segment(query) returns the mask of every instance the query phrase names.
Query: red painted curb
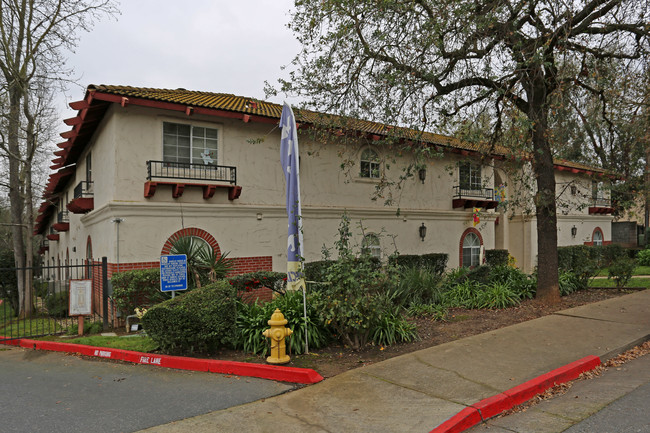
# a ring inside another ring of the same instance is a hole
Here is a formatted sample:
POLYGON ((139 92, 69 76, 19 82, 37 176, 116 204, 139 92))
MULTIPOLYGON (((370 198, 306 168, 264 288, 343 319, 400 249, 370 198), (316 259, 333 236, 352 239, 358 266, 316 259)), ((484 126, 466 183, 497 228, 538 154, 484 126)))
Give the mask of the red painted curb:
POLYGON ((593 369, 601 364, 600 357, 591 355, 551 371, 494 396, 482 400, 467 407, 434 429, 429 433, 459 433, 526 401, 556 385, 576 379, 582 373, 593 369))
POLYGON ((481 422, 481 416, 478 410, 472 407, 467 407, 431 431, 430 433, 460 433, 467 429, 472 427, 481 422))
POLYGON ((323 377, 314 370, 292 367, 277 366, 230 361, 225 361, 175 356, 145 353, 127 350, 97 347, 78 344, 24 339, 16 340, 6 340, 0 339, 0 344, 7 344, 32 349, 75 353, 83 355, 123 361, 139 364, 154 365, 169 368, 255 377, 272 380, 304 384, 312 384, 322 381, 323 377))

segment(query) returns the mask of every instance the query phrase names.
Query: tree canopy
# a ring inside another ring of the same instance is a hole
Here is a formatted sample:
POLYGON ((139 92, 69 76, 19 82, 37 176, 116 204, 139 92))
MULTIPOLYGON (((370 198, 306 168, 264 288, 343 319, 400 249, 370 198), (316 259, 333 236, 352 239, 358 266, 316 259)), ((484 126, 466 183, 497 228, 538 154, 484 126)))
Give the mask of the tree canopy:
POLYGON ((535 176, 539 275, 537 296, 551 302, 559 300, 557 261, 557 227, 552 147, 549 138, 549 122, 553 97, 574 87, 596 95, 606 96, 586 80, 595 62, 616 62, 622 74, 626 68, 639 68, 649 51, 650 11, 644 1, 636 0, 356 0, 298 0, 290 27, 302 44, 302 50, 292 63, 290 79, 282 83, 282 90, 308 98, 312 108, 389 123, 397 123, 420 129, 435 128, 444 132, 447 117, 473 117, 486 110, 493 118, 492 126, 498 131, 502 125, 503 113, 513 109, 521 114, 531 152, 531 161, 535 176))

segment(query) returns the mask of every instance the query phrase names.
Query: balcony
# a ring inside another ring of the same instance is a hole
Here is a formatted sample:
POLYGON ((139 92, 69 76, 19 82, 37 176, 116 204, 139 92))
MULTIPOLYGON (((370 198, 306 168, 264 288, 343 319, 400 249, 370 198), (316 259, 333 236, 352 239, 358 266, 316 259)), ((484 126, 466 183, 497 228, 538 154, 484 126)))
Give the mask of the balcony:
MULTIPOLYGON (((52 227, 51 227, 49 232, 46 236, 46 238, 50 241, 58 241, 59 239, 59 234, 55 232, 54 228, 52 227)), ((49 246, 49 241, 48 243, 48 248, 49 246)))
POLYGON ((224 188, 228 190, 228 199, 233 200, 239 198, 242 187, 237 185, 236 167, 230 166, 222 166, 210 164, 200 164, 149 160, 147 164, 147 180, 144 186, 144 197, 149 198, 153 197, 159 185, 167 185, 172 187, 172 198, 182 197, 185 187, 200 187, 203 191, 203 199, 212 198, 218 188, 224 188))
POLYGON ((70 224, 69 223, 69 215, 68 210, 65 210, 58 212, 57 218, 57 222, 52 225, 52 226, 56 231, 60 232, 64 232, 69 231, 70 224))
POLYGON ((89 212, 94 209, 93 186, 93 181, 82 181, 74 188, 74 199, 67 204, 67 209, 71 212, 77 214, 84 214, 89 212))
POLYGON ((471 208, 495 209, 499 203, 495 200, 493 188, 463 188, 460 186, 454 186, 454 194, 452 204, 453 209, 462 208, 466 209, 471 208))
POLYGON ((615 211, 611 203, 611 199, 607 198, 599 197, 593 197, 587 212, 590 214, 611 214, 615 211))
POLYGON ((49 250, 49 240, 45 239, 41 242, 38 252, 38 254, 43 254, 47 251, 49 250))

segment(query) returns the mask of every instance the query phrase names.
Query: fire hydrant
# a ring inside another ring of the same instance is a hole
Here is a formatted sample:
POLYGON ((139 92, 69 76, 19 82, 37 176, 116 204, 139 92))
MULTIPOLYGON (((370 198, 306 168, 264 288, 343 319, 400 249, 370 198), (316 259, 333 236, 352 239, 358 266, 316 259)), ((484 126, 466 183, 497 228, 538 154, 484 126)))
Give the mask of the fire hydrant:
POLYGON ((276 309, 267 324, 272 327, 262 332, 264 336, 271 339, 271 347, 270 356, 265 360, 269 363, 274 364, 284 364, 289 362, 290 358, 286 353, 286 345, 285 338, 289 336, 294 332, 290 329, 285 327, 288 321, 284 316, 279 309, 276 309))

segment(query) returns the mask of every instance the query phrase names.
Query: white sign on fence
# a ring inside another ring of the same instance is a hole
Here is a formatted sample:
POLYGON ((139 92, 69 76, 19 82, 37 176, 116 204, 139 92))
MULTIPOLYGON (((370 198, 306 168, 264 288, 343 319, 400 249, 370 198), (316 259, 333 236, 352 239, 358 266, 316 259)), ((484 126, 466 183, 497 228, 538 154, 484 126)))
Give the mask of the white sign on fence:
POLYGON ((92 315, 92 280, 88 279, 84 279, 82 280, 70 280, 69 291, 69 316, 92 315))

